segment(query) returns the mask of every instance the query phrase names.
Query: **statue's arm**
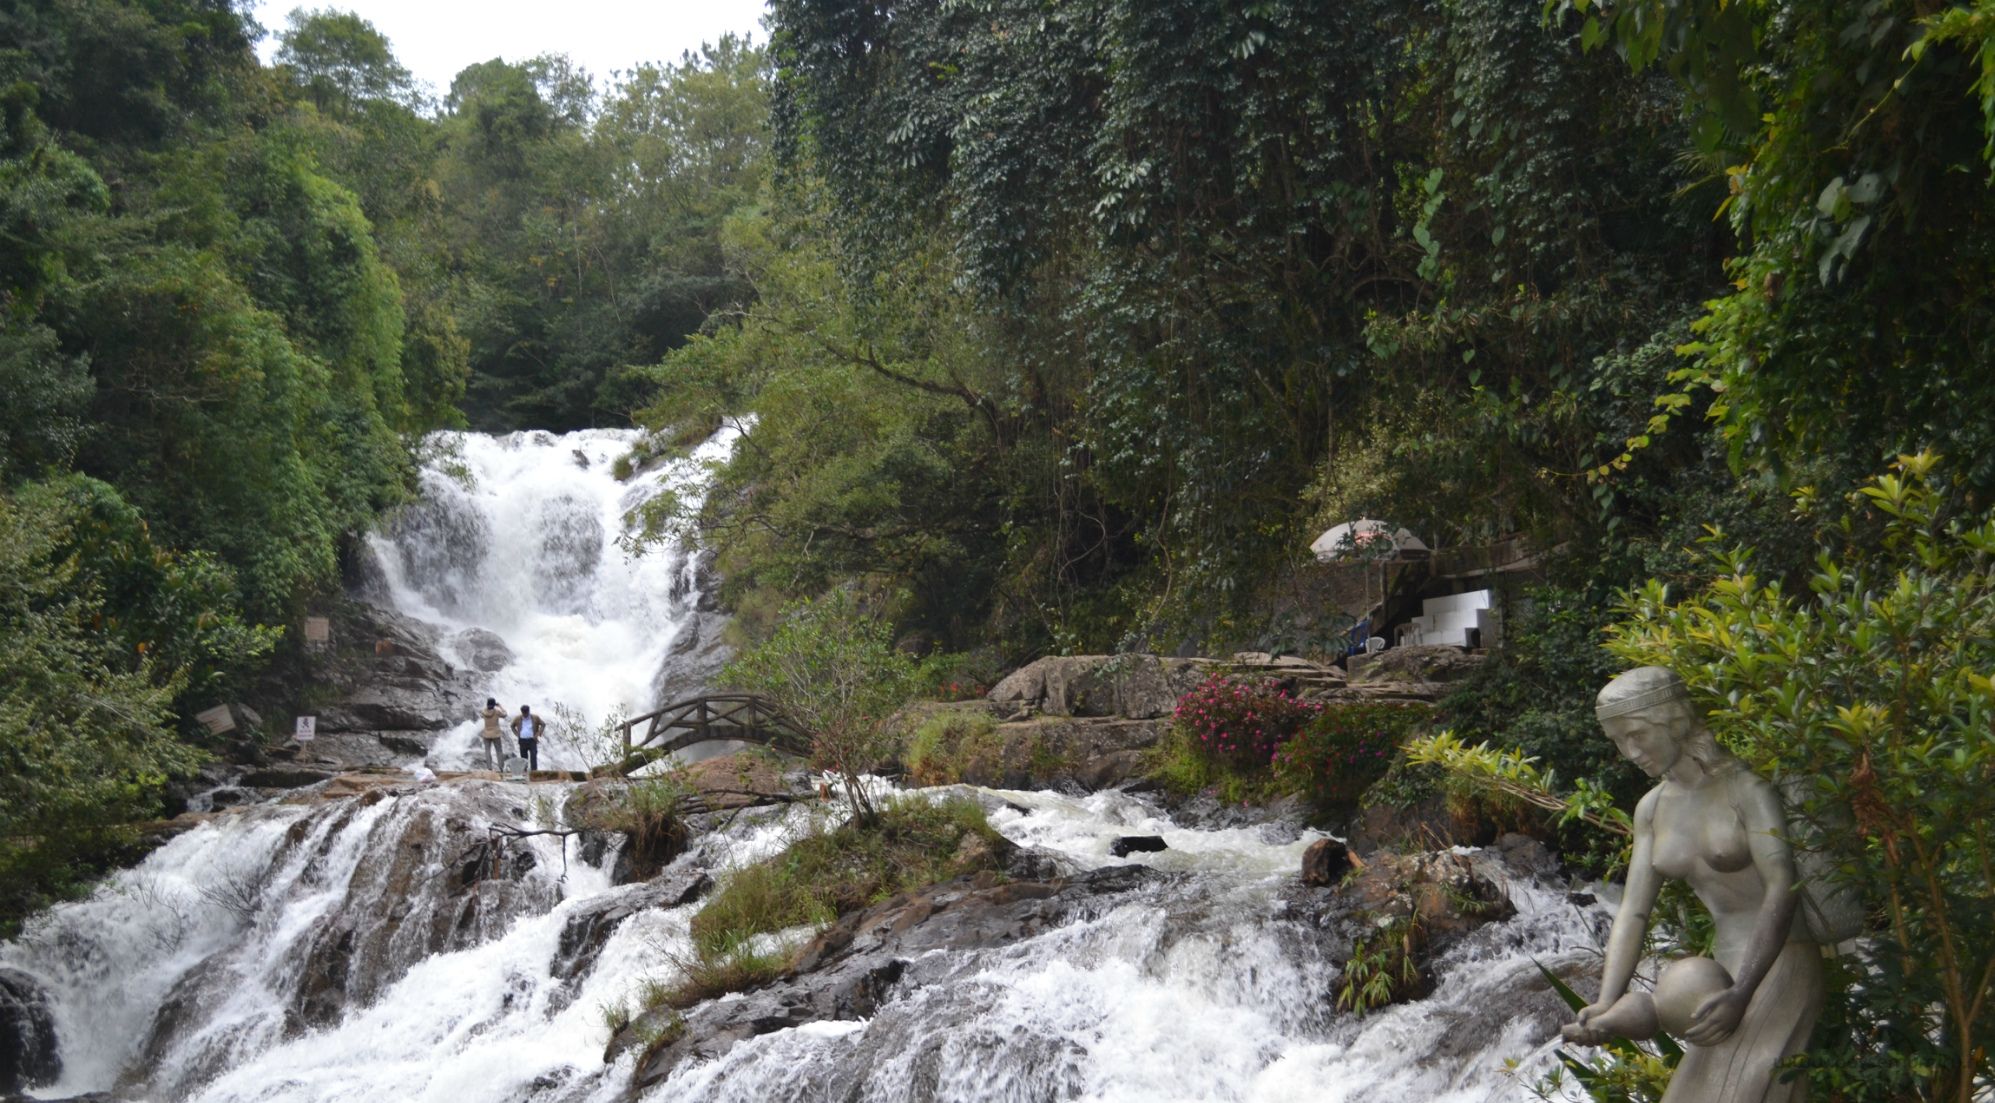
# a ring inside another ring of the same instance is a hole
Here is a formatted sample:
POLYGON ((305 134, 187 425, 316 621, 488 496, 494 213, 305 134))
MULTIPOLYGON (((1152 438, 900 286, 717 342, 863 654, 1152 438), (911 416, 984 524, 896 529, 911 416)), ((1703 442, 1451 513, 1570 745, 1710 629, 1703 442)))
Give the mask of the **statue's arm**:
POLYGON ((1634 819, 1634 839, 1623 897, 1610 931, 1598 1005, 1604 1007, 1612 1004, 1626 992, 1640 958, 1651 916, 1660 891, 1660 877, 1652 863, 1654 814, 1657 797, 1654 789, 1639 801, 1634 819))
POLYGON ((1784 836, 1787 826, 1778 796, 1771 784, 1754 775, 1743 774, 1733 779, 1733 802, 1745 826, 1754 867, 1764 885, 1764 895, 1755 918, 1751 937, 1730 988, 1707 999, 1695 1013, 1694 1024, 1684 1037, 1695 1044, 1712 1044, 1729 1036, 1742 1019, 1747 1005, 1789 940, 1799 899, 1793 855, 1784 836))

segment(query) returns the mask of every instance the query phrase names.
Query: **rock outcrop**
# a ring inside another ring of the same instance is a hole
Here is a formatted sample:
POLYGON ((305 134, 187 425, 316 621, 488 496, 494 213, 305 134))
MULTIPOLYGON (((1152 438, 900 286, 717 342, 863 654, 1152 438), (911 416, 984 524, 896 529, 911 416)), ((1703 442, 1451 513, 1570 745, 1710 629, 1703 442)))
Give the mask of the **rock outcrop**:
POLYGON ((458 657, 473 670, 488 673, 499 671, 514 661, 514 655, 504 639, 490 630, 475 627, 463 630, 451 637, 450 644, 458 657))
MULTIPOLYGON (((1179 698, 1214 673, 1279 681, 1292 692, 1316 700, 1400 701, 1433 699, 1428 687, 1389 682, 1360 687, 1349 685, 1342 670, 1294 657, 1242 652, 1228 659, 1172 658, 1139 654, 1046 657, 1013 671, 989 690, 982 707, 996 722, 994 730, 973 723, 944 732, 951 744, 940 749, 950 768, 920 780, 967 782, 1000 787, 1096 790, 1132 783, 1144 775, 1146 753, 1164 738, 1179 698)), ((909 732, 941 711, 966 706, 931 706, 905 724, 909 732)))
POLYGON ((0 969, 0 1094, 18 1092, 54 1081, 62 1072, 57 1038, 46 995, 32 977, 13 969, 0 969))
POLYGON ((1350 661, 1350 683, 1354 686, 1399 684, 1429 687, 1440 687, 1464 679, 1484 662, 1484 654, 1451 645, 1416 645, 1390 648, 1375 655, 1353 656, 1350 661))
MULTIPOLYGON (((778 981, 735 998, 706 1002, 686 1014, 678 1039, 642 1056, 636 1069, 636 1086, 640 1091, 663 1081, 682 1061, 714 1059, 745 1039, 816 1021, 867 1017, 894 998, 898 984, 928 980, 927 972, 950 969, 951 951, 979 950, 1012 944, 1068 922, 1117 895, 1133 891, 1166 876, 1141 865, 1111 867, 1062 880, 1001 882, 989 873, 898 896, 836 922, 803 947, 794 967, 778 981)), ((655 1010, 641 1015, 610 1041, 611 1056, 663 1031, 675 1013, 655 1010)))
POLYGON ((1091 718, 1158 719, 1170 716, 1178 698, 1204 676, 1200 661, 1141 654, 1064 656, 1042 658, 1016 670, 996 684, 985 697, 1003 720, 1016 720, 1039 714, 1091 718))
MULTIPOLYGON (((278 850, 264 864, 243 867, 203 888, 203 894, 248 927, 282 901, 334 892, 338 902, 286 943, 279 958, 252 963, 283 1010, 282 1020, 256 1026, 292 1037, 327 1025, 373 1002, 417 964, 437 954, 469 948, 501 935, 522 915, 545 913, 562 899, 560 863, 572 859, 557 839, 521 836, 516 826, 527 814, 520 788, 500 782, 464 781, 445 786, 390 785, 390 775, 358 775, 363 784, 341 796, 302 795, 323 805, 291 823, 278 850)), ((170 1067, 174 1079, 145 1081, 154 1098, 183 1098, 188 1086, 224 1071, 233 1051, 211 1017, 232 1006, 226 996, 248 966, 230 945, 189 971, 167 996, 128 1074, 157 1076, 170 1067)))
POLYGON ((570 1003, 593 968, 613 931, 627 919, 646 910, 677 907, 697 900, 711 888, 712 880, 704 870, 691 867, 617 893, 596 898, 571 914, 559 938, 550 972, 563 982, 552 1002, 556 1011, 570 1003))

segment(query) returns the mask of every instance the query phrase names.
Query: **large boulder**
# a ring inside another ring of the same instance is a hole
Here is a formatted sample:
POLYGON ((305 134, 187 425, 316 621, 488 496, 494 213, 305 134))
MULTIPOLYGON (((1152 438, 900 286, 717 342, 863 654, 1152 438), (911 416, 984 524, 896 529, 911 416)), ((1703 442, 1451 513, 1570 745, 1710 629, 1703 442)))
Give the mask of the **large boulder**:
POLYGON ((1051 788, 1099 790, 1122 784, 1144 774, 1143 753, 1159 743, 1170 726, 1167 719, 1084 718, 1048 714, 1004 723, 968 723, 943 727, 935 744, 926 747, 916 778, 924 784, 964 783, 1001 788, 1051 788))
POLYGON ((1039 659, 1011 673, 991 689, 986 698, 1002 717, 1018 720, 1036 713, 1058 716, 1139 719, 1153 719, 1170 716, 1179 697, 1199 682, 1203 670, 1193 661, 1144 654, 1058 656, 1039 659))
POLYGON ((1103 673, 1110 660, 1109 656, 1065 656, 1039 660, 1046 664, 1044 680, 1045 694, 1040 710, 1053 715, 1079 717, 1104 717, 1116 714, 1112 678, 1103 673))
POLYGON ((1349 681, 1355 685, 1397 682, 1406 683, 1451 683, 1464 679, 1481 664, 1484 656, 1453 645, 1413 645, 1386 649, 1374 655, 1354 656, 1349 660, 1349 681))
POLYGON ((713 885, 710 876, 702 869, 687 869, 622 891, 594 897, 571 913, 559 938, 549 973, 562 982, 549 1001, 555 1012, 568 1005, 595 967, 601 952, 616 928, 633 915, 646 910, 677 907, 695 901, 713 885))
POLYGON ((1154 655, 1121 656, 1105 675, 1112 681, 1116 715, 1129 719, 1155 719, 1172 717, 1179 699, 1202 680, 1204 672, 1199 665, 1182 659, 1164 658, 1154 655))
POLYGON ((1343 842, 1333 838, 1324 838, 1316 841, 1305 851, 1302 861, 1301 879, 1305 885, 1328 886, 1337 884, 1355 865, 1348 848, 1343 842))
POLYGON ((1494 920, 1509 918, 1516 911, 1505 890, 1466 855, 1451 850, 1408 854, 1385 853, 1373 856, 1344 887, 1347 896, 1375 918, 1410 918, 1418 922, 1429 938, 1439 935, 1459 935, 1494 920))
MULTIPOLYGON (((643 792, 644 785, 670 785, 666 782, 637 779, 626 781, 598 778, 576 788, 563 805, 562 820, 578 831, 582 859, 598 865, 614 851, 610 872, 613 883, 622 884, 651 879, 686 850, 692 835, 684 819, 690 808, 661 804, 653 795, 643 792)), ((660 789, 658 795, 670 797, 671 790, 660 789)))
POLYGON ((472 669, 486 673, 497 672, 514 662, 514 656, 505 640, 496 633, 485 628, 466 628, 452 637, 450 642, 457 655, 472 669))
POLYGON ((687 785, 698 795, 698 802, 705 811, 717 811, 788 802, 807 792, 808 786, 801 787, 779 759, 765 751, 748 750, 706 759, 683 767, 677 774, 678 780, 687 785))
POLYGON ((0 1093, 13 1093, 53 1082, 62 1072, 56 1033, 47 995, 31 977, 17 970, 0 967, 0 1093))
POLYGON ((988 691, 986 698, 1001 715, 1008 717, 1021 717, 1039 709, 1045 697, 1045 660, 1037 660, 1013 671, 998 682, 988 691))

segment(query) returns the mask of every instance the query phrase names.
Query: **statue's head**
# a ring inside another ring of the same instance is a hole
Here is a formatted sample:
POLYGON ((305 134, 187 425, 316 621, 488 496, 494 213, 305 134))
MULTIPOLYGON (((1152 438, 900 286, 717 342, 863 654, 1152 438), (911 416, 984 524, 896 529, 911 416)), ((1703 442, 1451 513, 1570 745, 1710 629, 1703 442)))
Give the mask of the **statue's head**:
POLYGON ((1737 761, 1717 744, 1701 720, 1684 682, 1674 671, 1656 665, 1627 670, 1604 686, 1596 697, 1596 715, 1604 730, 1623 755, 1653 777, 1667 773, 1681 755, 1688 755, 1708 770, 1716 770, 1737 761))

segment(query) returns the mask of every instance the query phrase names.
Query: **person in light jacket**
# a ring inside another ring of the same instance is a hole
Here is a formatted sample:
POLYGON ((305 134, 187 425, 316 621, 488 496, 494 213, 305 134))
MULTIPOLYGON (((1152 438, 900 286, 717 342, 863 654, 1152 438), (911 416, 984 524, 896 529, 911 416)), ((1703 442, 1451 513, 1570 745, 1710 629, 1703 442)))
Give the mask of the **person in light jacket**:
POLYGON ((513 719, 511 727, 518 741, 520 755, 527 759, 529 771, 537 769, 537 743, 543 725, 539 718, 532 715, 529 706, 522 705, 519 715, 513 719))
MULTIPOLYGON (((495 698, 488 697, 487 704, 480 714, 483 724, 481 739, 488 767, 495 772, 501 770, 503 757, 502 724, 507 717, 506 711, 498 706, 495 698)), ((513 728, 518 727, 516 720, 513 728)))

